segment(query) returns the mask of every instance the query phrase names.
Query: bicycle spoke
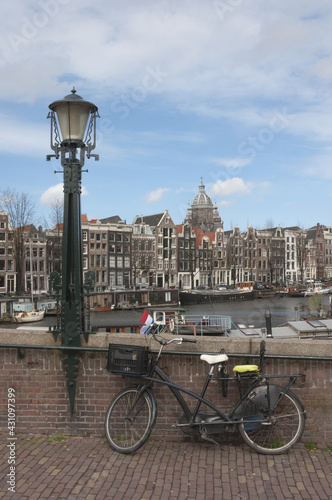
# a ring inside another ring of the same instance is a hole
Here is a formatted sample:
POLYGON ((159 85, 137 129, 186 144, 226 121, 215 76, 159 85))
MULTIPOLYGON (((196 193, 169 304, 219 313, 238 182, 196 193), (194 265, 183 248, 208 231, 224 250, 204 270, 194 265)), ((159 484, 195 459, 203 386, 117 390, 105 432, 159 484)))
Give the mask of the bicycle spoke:
POLYGON ((117 451, 124 453, 130 453, 135 451, 145 443, 151 432, 154 418, 153 411, 153 406, 148 392, 144 391, 141 396, 137 399, 137 389, 131 388, 123 391, 116 396, 111 403, 105 418, 105 429, 107 438, 111 447, 117 451))
POLYGON ((304 411, 302 405, 295 395, 289 392, 284 395, 269 416, 266 411, 263 419, 253 420, 253 416, 249 419, 243 418, 244 422, 239 425, 239 431, 246 443, 256 451, 267 454, 280 454, 285 452, 292 448, 300 439, 304 430, 304 411))

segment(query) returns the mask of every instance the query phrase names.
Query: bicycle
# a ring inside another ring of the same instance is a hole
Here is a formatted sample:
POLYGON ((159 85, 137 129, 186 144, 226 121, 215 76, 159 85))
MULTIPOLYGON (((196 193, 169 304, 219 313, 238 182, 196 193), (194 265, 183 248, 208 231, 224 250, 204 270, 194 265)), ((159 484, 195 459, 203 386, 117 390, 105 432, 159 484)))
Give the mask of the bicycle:
POLYGON ((201 354, 200 359, 208 364, 210 368, 200 394, 195 393, 172 382, 158 365, 159 360, 164 348, 171 343, 195 342, 197 340, 179 337, 168 340, 153 332, 153 337, 160 345, 157 355, 151 354, 148 347, 127 346, 110 344, 107 370, 125 377, 135 376, 143 379, 137 386, 125 388, 114 397, 109 406, 105 418, 105 433, 110 446, 114 451, 125 454, 133 453, 146 443, 156 422, 157 416, 157 403, 151 387, 155 383, 167 386, 173 394, 183 411, 183 415, 173 427, 178 428, 187 435, 199 436, 218 445, 212 436, 229 433, 236 426, 244 442, 256 452, 268 455, 284 454, 298 443, 304 432, 306 413, 300 399, 289 389, 300 375, 262 375, 265 350, 265 340, 260 342, 259 365, 238 365, 233 368, 234 376, 229 376, 227 368, 228 356, 223 352, 216 354, 201 354), (239 399, 228 413, 223 412, 204 397, 212 379, 221 381, 223 396, 227 396, 228 384, 232 381, 237 381, 239 392, 239 399), (194 410, 190 410, 181 393, 188 395, 197 401, 194 410), (284 387, 270 383, 271 378, 290 378, 284 387), (210 411, 199 411, 203 403, 210 411), (250 387, 242 390, 244 379, 250 387), (219 373, 215 375, 216 367, 219 373))

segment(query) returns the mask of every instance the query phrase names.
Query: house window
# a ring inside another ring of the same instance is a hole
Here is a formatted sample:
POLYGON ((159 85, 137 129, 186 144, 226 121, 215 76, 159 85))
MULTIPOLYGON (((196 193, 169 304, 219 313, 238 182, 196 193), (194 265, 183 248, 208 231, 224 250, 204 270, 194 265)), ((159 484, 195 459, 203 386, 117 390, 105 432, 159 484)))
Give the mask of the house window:
POLYGON ((109 277, 109 283, 112 288, 115 284, 115 272, 110 272, 109 277))

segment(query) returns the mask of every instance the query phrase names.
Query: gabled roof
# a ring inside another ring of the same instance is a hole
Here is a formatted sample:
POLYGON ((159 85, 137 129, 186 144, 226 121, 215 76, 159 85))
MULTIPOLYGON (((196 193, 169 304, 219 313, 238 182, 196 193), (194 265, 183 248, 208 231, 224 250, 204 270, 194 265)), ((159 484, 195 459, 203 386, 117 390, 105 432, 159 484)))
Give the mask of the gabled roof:
POLYGON ((196 245, 197 249, 200 246, 204 238, 208 238, 209 242, 209 247, 211 247, 211 246, 215 240, 215 232, 207 232, 209 233, 203 232, 197 236, 196 245))
POLYGON ((295 231, 301 231, 301 228, 298 226, 293 226, 289 227, 285 227, 284 229, 286 230, 295 231))
POLYGON ((215 240, 215 236, 216 236, 214 231, 210 232, 205 232, 199 227, 196 226, 192 228, 196 236, 196 248, 199 248, 201 244, 204 237, 208 238, 209 242, 209 246, 213 245, 212 244, 215 240))
POLYGON ((117 224, 120 223, 124 223, 124 221, 117 215, 113 216, 112 216, 102 219, 100 219, 100 221, 102 224, 113 223, 117 224))
POLYGON ((134 220, 133 224, 146 224, 153 227, 157 226, 160 222, 162 218, 164 215, 164 213, 158 213, 160 214, 156 214, 147 216, 141 216, 143 217, 136 216, 135 220, 134 220))

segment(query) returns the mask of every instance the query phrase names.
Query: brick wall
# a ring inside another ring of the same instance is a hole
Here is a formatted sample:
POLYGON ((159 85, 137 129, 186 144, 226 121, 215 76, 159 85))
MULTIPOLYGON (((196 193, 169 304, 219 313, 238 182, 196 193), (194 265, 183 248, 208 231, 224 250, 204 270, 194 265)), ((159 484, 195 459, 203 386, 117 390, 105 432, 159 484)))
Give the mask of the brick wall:
MULTIPOLYGON (((16 428, 19 433, 34 432, 46 434, 60 434, 104 436, 104 416, 111 398, 121 389, 127 385, 131 385, 135 382, 106 372, 107 353, 103 351, 93 352, 84 351, 78 355, 79 361, 75 408, 74 414, 70 415, 65 373, 63 369, 63 360, 65 356, 62 351, 41 349, 23 348, 25 357, 21 359, 16 348, 0 347, 1 386, 0 391, 0 431, 6 433, 8 424, 7 397, 9 387, 15 390, 15 402, 16 428)), ((302 401, 307 411, 307 420, 304 441, 310 440, 322 446, 332 446, 332 360, 315 360, 267 359, 265 373, 279 375, 287 373, 303 373, 305 377, 299 379, 292 390, 302 401)), ((239 356, 230 358, 229 367, 231 372, 234 365, 250 360, 258 362, 249 355, 258 352, 258 342, 215 338, 215 339, 198 337, 198 344, 173 345, 173 349, 187 351, 189 345, 193 352, 182 355, 172 354, 164 355, 159 365, 175 382, 197 392, 202 385, 208 370, 208 365, 200 360, 196 352, 219 352, 222 346, 227 353, 239 356)), ((157 385, 154 390, 158 405, 158 414, 157 423, 152 435, 152 439, 178 439, 184 435, 178 430, 170 428, 181 415, 181 411, 174 398, 166 387, 157 385)), ((296 341, 288 342, 269 340, 267 344, 267 354, 303 355, 331 357, 331 343, 323 341, 296 341)), ((126 334, 99 335, 90 340, 96 346, 106 348, 110 340, 120 343, 141 343, 145 341, 145 336, 126 334)), ((27 339, 19 336, 5 336, 0 330, 0 344, 7 344, 11 343, 48 345, 52 342, 47 333, 30 335, 27 339)), ((229 399, 222 396, 220 382, 213 381, 209 389, 210 399, 227 410, 235 396, 236 384, 232 382, 229 391, 229 399)))

